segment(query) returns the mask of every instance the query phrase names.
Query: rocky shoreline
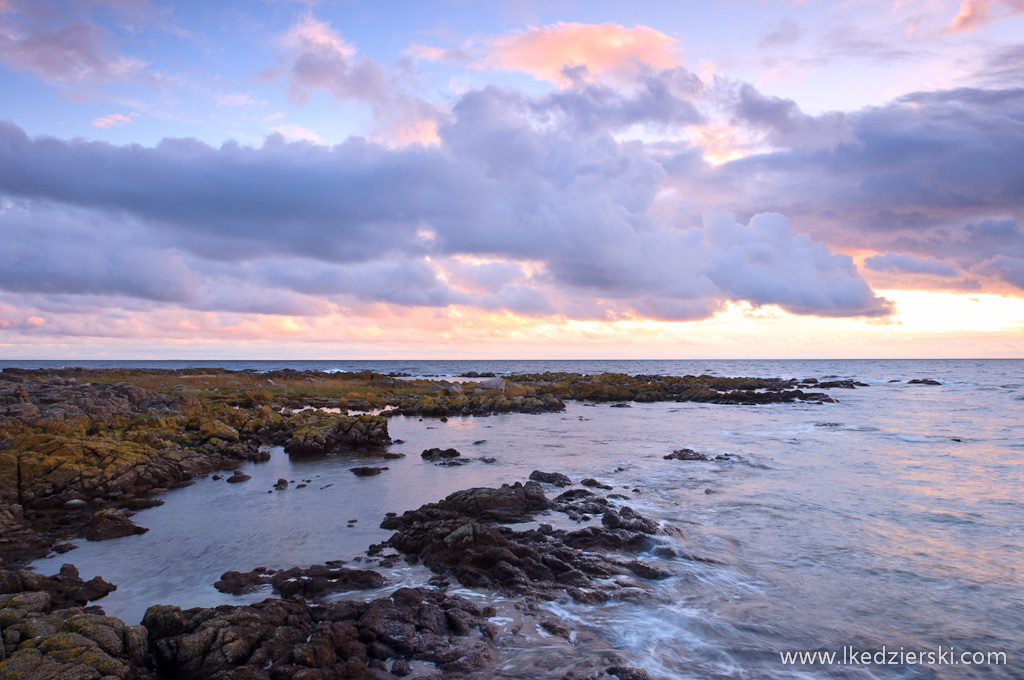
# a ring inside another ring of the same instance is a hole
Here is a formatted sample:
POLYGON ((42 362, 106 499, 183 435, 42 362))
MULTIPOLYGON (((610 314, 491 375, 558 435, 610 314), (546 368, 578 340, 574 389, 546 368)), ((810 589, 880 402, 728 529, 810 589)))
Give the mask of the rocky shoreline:
MULTIPOLYGON (((424 565, 435 574, 430 587, 404 588, 369 601, 336 600, 334 593, 385 588, 387 579, 376 571, 333 563, 302 568, 225 573, 216 587, 231 594, 271 588, 277 596, 256 604, 182 610, 170 605, 153 605, 139 625, 128 625, 91 604, 117 587, 98 578, 84 583, 71 563, 51 578, 23 569, 36 558, 73 549, 68 539, 104 540, 146 531, 132 522, 133 513, 161 504, 160 495, 204 475, 235 470, 227 482, 242 483, 250 478, 236 470, 245 462, 267 460, 267 445, 282 446, 289 456, 320 456, 343 451, 379 454, 389 445, 388 416, 441 417, 562 411, 566 400, 614 402, 692 401, 725 404, 834 401, 825 393, 805 390, 859 387, 857 383, 738 378, 554 374, 483 378, 478 381, 406 380, 376 374, 256 373, 212 369, 181 371, 82 370, 32 371, 6 369, 0 381, 0 678, 301 678, 488 677, 502 643, 491 610, 445 591, 455 584, 511 598, 547 632, 567 638, 573 632, 537 605, 546 601, 568 600, 586 604, 646 598, 654 582, 672 575, 643 557, 672 557, 683 535, 675 527, 659 524, 593 489, 609 488, 589 478, 576 484, 560 473, 535 471, 526 483, 467 489, 399 515, 389 513, 380 526, 394 532, 386 542, 369 547, 367 561, 387 565, 403 560, 424 565), (555 512, 578 527, 560 530, 543 520, 555 512)), ((565 678, 650 678, 612 653, 565 671, 565 678)), ((459 460, 455 449, 424 451, 445 464, 459 460)), ((360 467, 354 474, 379 474, 381 467, 360 467)), ((708 460, 676 452, 681 460, 708 460)))
MULTIPOLYGON (((571 489, 549 500, 541 483, 532 481, 496 488, 469 488, 413 511, 387 517, 381 526, 396 531, 386 543, 369 548, 371 557, 393 549, 397 554, 374 558, 383 563, 394 563, 400 555, 410 561, 421 561, 436 574, 429 587, 403 588, 368 601, 323 599, 335 592, 382 589, 387 580, 375 570, 349 568, 337 563, 277 571, 261 568, 246 573, 227 572, 216 585, 220 591, 236 594, 270 584, 279 597, 252 604, 186 609, 168 605, 151 605, 140 625, 129 625, 88 604, 117 588, 98 577, 84 583, 70 563, 52 578, 23 570, 0 570, 0 677, 39 680, 46 678, 199 679, 216 678, 320 679, 333 678, 489 678, 499 653, 501 629, 489 620, 497 611, 446 591, 452 580, 516 597, 519 609, 549 633, 569 639, 574 631, 536 606, 538 602, 565 597, 591 604, 614 598, 636 600, 648 596, 649 582, 670 576, 669 572, 636 559, 638 553, 672 554, 663 537, 680 537, 678 529, 658 524, 585 489, 571 489), (516 530, 504 525, 531 521, 542 512, 560 512, 579 519, 582 513, 601 517, 601 524, 566 532, 542 523, 537 529, 516 530)), ((646 680, 651 675, 612 656, 581 660, 561 677, 581 680, 646 680)))

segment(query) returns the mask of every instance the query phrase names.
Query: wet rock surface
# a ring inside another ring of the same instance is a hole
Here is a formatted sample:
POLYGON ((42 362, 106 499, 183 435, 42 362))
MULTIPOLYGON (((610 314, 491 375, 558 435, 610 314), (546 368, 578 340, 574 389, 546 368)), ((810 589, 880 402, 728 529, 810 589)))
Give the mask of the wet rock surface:
POLYGON ((386 580, 376 571, 347 568, 338 564, 332 563, 324 565, 316 565, 303 569, 298 567, 282 570, 261 568, 248 572, 229 571, 222 575, 221 579, 215 583, 215 587, 222 592, 235 595, 254 591, 262 585, 270 585, 274 591, 286 598, 297 596, 309 599, 317 598, 329 593, 380 588, 386 585, 386 580))
POLYGON ((635 558, 637 553, 648 551, 660 543, 660 526, 626 507, 616 508, 609 501, 583 489, 569 491, 552 500, 547 499, 540 484, 532 481, 494 488, 475 488, 457 492, 437 503, 426 504, 418 509, 385 519, 381 528, 396 530, 385 544, 413 560, 418 560, 442 577, 453 578, 466 586, 491 588, 537 601, 569 597, 581 602, 600 603, 612 597, 630 598, 644 595, 644 585, 635 579, 665 578, 668 574, 635 558), (526 522, 543 510, 561 511, 571 516, 601 515, 603 527, 589 526, 574 531, 556 530, 545 524, 536 529, 518 531, 500 524, 526 522), (630 559, 616 559, 609 552, 626 553, 630 559))

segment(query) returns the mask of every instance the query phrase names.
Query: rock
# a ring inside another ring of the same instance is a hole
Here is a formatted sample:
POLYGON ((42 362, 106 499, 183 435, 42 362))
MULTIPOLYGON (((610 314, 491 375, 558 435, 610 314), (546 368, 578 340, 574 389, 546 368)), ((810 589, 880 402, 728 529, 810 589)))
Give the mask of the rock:
POLYGON ((251 480, 251 476, 237 471, 231 476, 225 480, 229 483, 240 483, 251 480))
POLYGON ((543 472, 535 469, 530 475, 529 479, 540 482, 549 483, 559 487, 563 487, 572 485, 571 479, 562 473, 552 472, 543 472))
POLYGON ((259 586, 268 584, 283 597, 300 596, 306 598, 315 598, 329 593, 354 590, 375 589, 385 586, 387 582, 377 571, 322 565, 315 565, 305 569, 296 567, 285 570, 270 570, 262 568, 243 573, 234 571, 224 573, 214 585, 219 591, 231 594, 240 594, 254 591, 259 586))
POLYGON ((525 485, 503 486, 499 489, 477 488, 456 492, 440 502, 385 519, 381 528, 396 530, 386 544, 413 559, 417 559, 444 579, 454 578, 467 587, 493 587, 508 593, 548 600, 568 596, 581 602, 601 602, 624 587, 608 577, 635 573, 634 568, 651 577, 663 578, 662 571, 639 562, 622 564, 591 551, 601 549, 635 552, 648 549, 658 542, 650 534, 657 532, 657 524, 626 508, 616 511, 608 507, 607 500, 594 498, 591 492, 580 490, 585 496, 554 503, 547 501, 539 484, 532 480, 525 485), (524 522, 543 509, 565 510, 573 503, 589 504, 611 516, 604 527, 588 527, 575 532, 556 531, 549 525, 527 531, 516 531, 491 522, 524 522))
POLYGON ((600 483, 595 478, 586 478, 581 481, 580 484, 587 487, 603 489, 604 490, 610 490, 614 487, 600 483))
POLYGON ((683 448, 674 451, 670 454, 664 456, 664 459, 669 460, 705 461, 713 460, 712 458, 688 448, 683 448))
POLYGON ((219 420, 209 420, 200 427, 199 434, 205 440, 209 440, 215 438, 232 442, 239 440, 239 434, 236 429, 227 425, 219 420))
POLYGON ((619 680, 654 680, 646 671, 638 668, 625 666, 611 666, 606 669, 607 674, 615 677, 619 680))
POLYGON ((530 394, 530 390, 522 384, 514 383, 509 383, 505 386, 504 391, 506 396, 511 398, 528 396, 530 394))
POLYGON ((364 602, 346 601, 323 603, 314 608, 301 601, 266 600, 254 605, 186 610, 168 607, 151 607, 144 619, 159 676, 195 680, 210 678, 387 678, 411 673, 410 660, 431 662, 446 674, 483 673, 493 664, 494 650, 485 638, 476 637, 478 631, 489 625, 472 602, 431 589, 401 588, 390 597, 364 602), (386 673, 386 662, 391 661, 393 674, 386 673))
POLYGON ((356 467, 349 470, 357 476, 363 477, 380 475, 383 470, 387 470, 387 467, 356 467))
POLYGON ((122 510, 114 508, 106 508, 95 513, 89 523, 85 536, 89 541, 98 541, 145 533, 148 529, 134 524, 129 518, 129 514, 122 510))
POLYGON ((933 379, 910 379, 907 384, 916 384, 925 385, 938 386, 943 383, 933 379))
POLYGON ((279 478, 273 487, 277 490, 282 490, 287 489, 289 483, 287 479, 279 478))
POLYGON ((454 458, 461 456, 460 452, 453 448, 443 449, 437 448, 425 449, 421 454, 422 458, 429 461, 435 461, 454 458))
POLYGON ((387 430, 387 417, 366 415, 351 417, 319 412, 315 412, 311 415, 300 414, 291 418, 301 418, 284 450, 290 455, 308 455, 332 453, 359 448, 380 448, 391 443, 387 430))
POLYGON ((72 564, 64 564, 57 575, 51 576, 44 576, 37 573, 23 570, 15 571, 0 570, 0 595, 21 594, 22 599, 32 593, 36 602, 44 602, 46 608, 57 608, 80 607, 91 601, 98 600, 116 589, 115 585, 108 583, 98 576, 86 582, 81 579, 77 570, 72 564))
POLYGON ((479 386, 485 390, 504 390, 506 385, 505 379, 500 377, 492 377, 479 381, 479 386))

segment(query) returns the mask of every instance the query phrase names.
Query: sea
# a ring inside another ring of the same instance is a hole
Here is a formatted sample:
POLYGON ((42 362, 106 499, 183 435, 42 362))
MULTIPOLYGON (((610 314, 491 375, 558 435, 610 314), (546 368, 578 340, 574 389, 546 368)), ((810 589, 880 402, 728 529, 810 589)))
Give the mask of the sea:
MULTIPOLYGON (((628 664, 665 679, 949 678, 1024 678, 1024 360, 432 361, 5 361, 0 367, 65 366, 163 368, 218 366, 238 370, 372 371, 453 378, 470 371, 511 374, 547 371, 854 379, 868 386, 828 390, 837 402, 746 406, 684 403, 632 403, 628 409, 601 403, 567 402, 565 412, 439 419, 390 418, 391 450, 407 456, 385 461, 360 453, 294 461, 277 448, 267 462, 243 466, 251 481, 233 485, 210 477, 164 495, 165 505, 141 512, 134 518, 148 533, 104 542, 79 541, 77 550, 33 563, 43 573, 55 573, 65 561, 76 564, 85 579, 99 574, 119 588, 99 603, 110 614, 136 624, 150 605, 206 606, 259 600, 271 594, 223 595, 212 586, 224 571, 304 566, 340 558, 357 567, 367 547, 389 537, 379 526, 386 512, 404 512, 463 488, 525 481, 533 470, 565 473, 575 482, 592 476, 626 498, 616 501, 682 532, 669 539, 674 556, 642 555, 673 575, 645 585, 645 592, 597 606, 555 601, 540 606, 575 629, 568 641, 517 619, 515 603, 488 591, 452 590, 499 606, 502 647, 494 677, 561 678, 578 660, 614 652, 628 664), (455 447, 472 462, 457 468, 423 462, 419 453, 428 447, 455 447), (665 460, 665 455, 683 447, 725 459, 708 461, 665 460), (348 470, 367 463, 390 468, 377 477, 358 478, 348 470), (268 493, 279 478, 296 481, 287 491, 268 493), (928 378, 938 385, 909 383, 928 378)), ((427 583, 431 575, 423 566, 400 564, 385 571, 392 587, 427 583)), ((344 597, 380 597, 386 590, 344 597)), ((572 524, 562 517, 538 521, 572 524)))

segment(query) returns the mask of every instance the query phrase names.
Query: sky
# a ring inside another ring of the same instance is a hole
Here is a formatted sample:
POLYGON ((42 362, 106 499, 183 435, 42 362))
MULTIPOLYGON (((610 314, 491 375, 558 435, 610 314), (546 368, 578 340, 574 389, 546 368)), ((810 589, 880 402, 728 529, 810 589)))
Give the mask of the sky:
POLYGON ((322 1, 0 0, 0 358, 156 359, 243 358, 773 358, 1024 357, 1024 0, 764 0, 693 3, 676 0, 322 1))

